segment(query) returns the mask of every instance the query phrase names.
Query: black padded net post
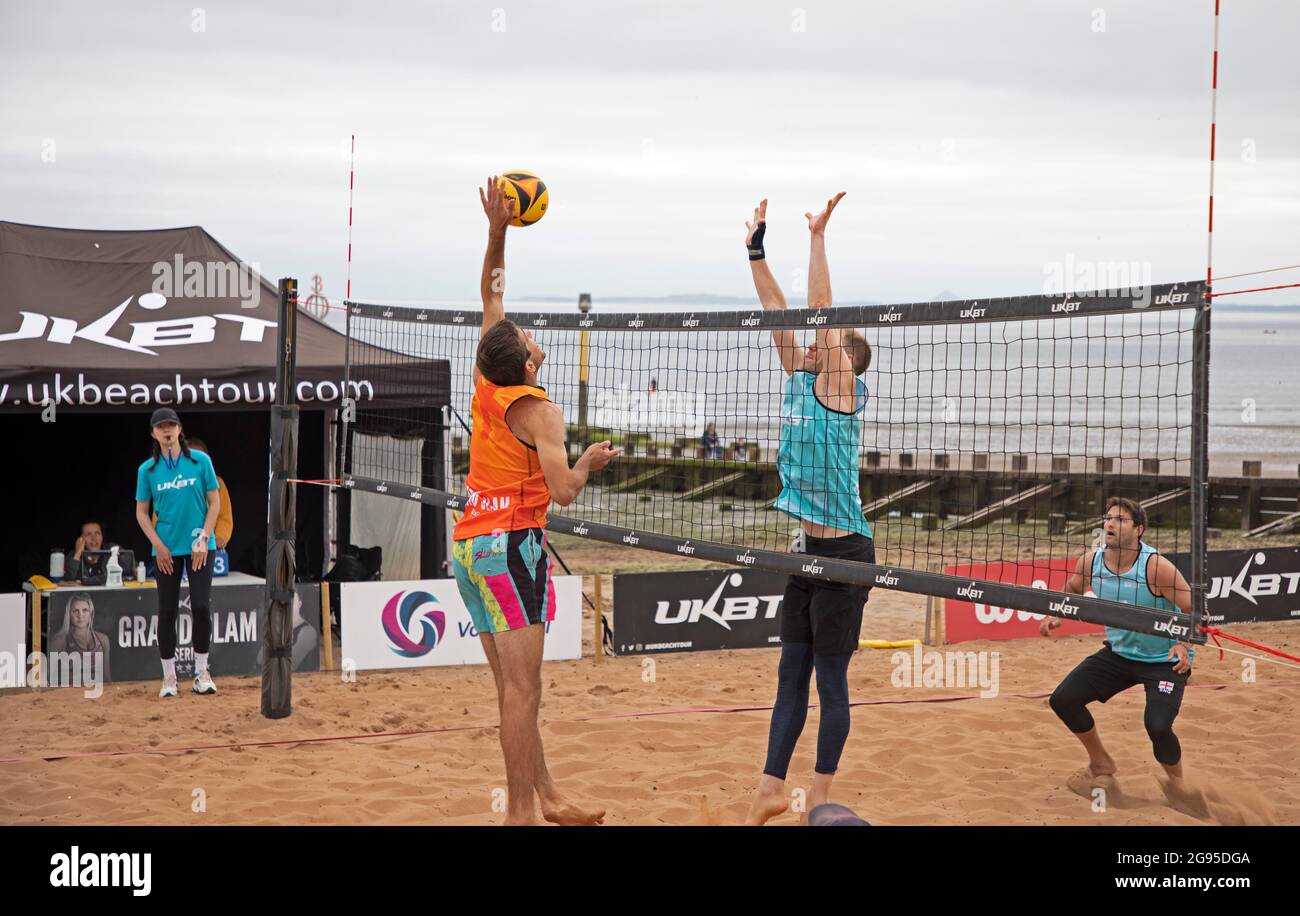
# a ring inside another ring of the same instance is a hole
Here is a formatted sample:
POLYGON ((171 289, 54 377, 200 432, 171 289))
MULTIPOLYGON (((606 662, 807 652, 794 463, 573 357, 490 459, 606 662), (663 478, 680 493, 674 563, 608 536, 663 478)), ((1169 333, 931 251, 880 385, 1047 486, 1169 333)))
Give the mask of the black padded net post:
POLYGON ((296 576, 296 517, 295 484, 290 481, 297 475, 298 406, 293 403, 296 373, 297 279, 281 279, 277 337, 276 400, 272 408, 270 445, 271 471, 268 514, 265 600, 268 608, 261 687, 261 713, 268 718, 288 717, 292 710, 292 614, 296 576))
MULTIPOLYGON (((547 354, 538 381, 565 413, 571 461, 591 442, 609 439, 625 453, 592 479, 574 504, 550 515, 551 530, 674 554, 1078 618, 1203 641, 1165 613, 989 580, 991 564, 1043 565, 1100 546, 1105 498, 1124 495, 1143 506, 1150 520, 1143 539, 1164 554, 1187 553, 1203 517, 1192 514, 1194 321, 1205 285, 1195 282, 1121 291, 824 309, 615 313, 546 312, 508 315, 536 338, 547 354), (781 489, 781 426, 800 422, 798 403, 783 404, 786 382, 771 331, 791 328, 806 346, 819 326, 859 330, 874 352, 863 380, 869 393, 853 448, 863 513, 875 538, 878 564, 868 565, 786 553, 799 522, 772 507, 781 489)), ((350 335, 411 356, 448 362, 452 410, 468 425, 472 368, 482 315, 475 310, 445 311, 348 302, 350 335)), ((397 454, 372 456, 372 466, 394 468, 391 474, 348 476, 351 487, 456 508, 461 504, 469 436, 452 421, 456 476, 450 488, 422 488, 397 454)), ((426 425, 441 422, 431 410, 410 419, 426 425)))

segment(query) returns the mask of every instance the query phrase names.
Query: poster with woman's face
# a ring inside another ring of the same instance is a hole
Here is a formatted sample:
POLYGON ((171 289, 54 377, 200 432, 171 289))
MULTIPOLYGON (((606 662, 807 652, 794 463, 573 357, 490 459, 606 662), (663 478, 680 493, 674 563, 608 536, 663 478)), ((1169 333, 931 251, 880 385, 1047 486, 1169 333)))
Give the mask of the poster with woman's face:
POLYGON ((51 600, 48 615, 48 635, 46 644, 49 660, 47 665, 48 681, 51 686, 69 686, 84 687, 107 680, 111 677, 110 656, 111 635, 103 627, 103 620, 97 621, 95 596, 89 592, 70 592, 65 595, 59 595, 60 601, 51 600))
MULTIPOLYGON (((162 677, 158 640, 159 619, 157 589, 145 587, 76 592, 59 590, 49 596, 46 608, 45 645, 50 657, 50 685, 81 686, 94 674, 101 673, 104 681, 151 680, 162 677)), ((267 620, 265 585, 213 585, 210 602, 211 637, 208 660, 214 677, 259 675, 267 620)), ((299 584, 293 619, 293 671, 319 670, 320 597, 318 584, 299 584)), ((188 586, 182 586, 177 619, 176 669, 179 680, 194 676, 194 623, 188 586)))

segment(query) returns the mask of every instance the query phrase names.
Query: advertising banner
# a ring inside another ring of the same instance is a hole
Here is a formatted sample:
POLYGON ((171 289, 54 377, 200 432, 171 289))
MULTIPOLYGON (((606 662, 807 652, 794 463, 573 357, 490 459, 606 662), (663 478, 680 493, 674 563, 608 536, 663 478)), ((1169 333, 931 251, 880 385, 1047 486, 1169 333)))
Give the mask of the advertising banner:
MULTIPOLYGON (((358 670, 477 664, 488 663, 478 633, 460 595, 456 579, 342 583, 340 597, 343 665, 358 670)), ((582 601, 580 576, 553 576, 556 601, 555 619, 547 625, 543 658, 548 660, 581 658, 582 601)))

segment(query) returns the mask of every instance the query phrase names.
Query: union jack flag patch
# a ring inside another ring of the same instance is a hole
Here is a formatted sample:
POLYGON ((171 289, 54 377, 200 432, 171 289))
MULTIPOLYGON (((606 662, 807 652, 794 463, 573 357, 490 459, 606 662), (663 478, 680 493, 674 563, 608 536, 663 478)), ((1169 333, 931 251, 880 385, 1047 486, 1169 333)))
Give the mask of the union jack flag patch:
POLYGON ((1161 680, 1158 684, 1158 688, 1161 693, 1167 694, 1171 694, 1175 686, 1173 682, 1161 680))

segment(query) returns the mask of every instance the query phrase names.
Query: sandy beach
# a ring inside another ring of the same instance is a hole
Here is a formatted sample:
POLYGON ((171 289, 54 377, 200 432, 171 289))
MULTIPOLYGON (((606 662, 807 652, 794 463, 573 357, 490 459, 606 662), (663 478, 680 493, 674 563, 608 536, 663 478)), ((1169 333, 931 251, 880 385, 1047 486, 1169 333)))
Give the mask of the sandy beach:
MULTIPOLYGON (((294 715, 278 722, 260 717, 258 678, 218 678, 221 694, 160 702, 155 682, 110 684, 96 701, 73 689, 7 691, 0 699, 5 725, 0 747, 0 824, 500 824, 505 775, 497 739, 495 697, 486 666, 360 673, 351 684, 332 671, 294 677, 294 715)), ((1098 637, 962 643, 947 649, 999 653, 999 692, 979 699, 978 690, 895 687, 892 651, 862 650, 849 668, 854 724, 833 795, 876 824, 1299 824, 1300 798, 1295 711, 1300 704, 1300 671, 1260 663, 1256 683, 1243 683, 1241 658, 1201 648, 1178 723, 1189 784, 1202 794, 1175 807, 1162 792, 1142 722, 1143 696, 1133 689, 1092 710, 1120 770, 1102 811, 1071 789, 1071 778, 1085 763, 1081 749, 1048 708, 1045 697, 1075 663, 1098 646, 1098 637)), ((775 684, 777 652, 760 649, 545 663, 541 728, 551 773, 575 800, 607 809, 607 824, 740 824, 761 766, 775 684)), ((922 636, 924 598, 877 589, 868 605, 863 637, 897 639, 922 636)), ((791 767, 789 788, 806 789, 811 778, 818 712, 813 708, 791 767)), ((1300 637, 1293 624, 1237 625, 1232 632, 1298 654, 1300 637)), ((631 549, 620 554, 623 568, 684 563, 631 549)), ((565 557, 577 573, 605 552, 572 550, 565 557)), ((797 825, 800 812, 792 809, 772 823, 797 825)), ((592 617, 585 622, 585 652, 591 652, 592 617)))

